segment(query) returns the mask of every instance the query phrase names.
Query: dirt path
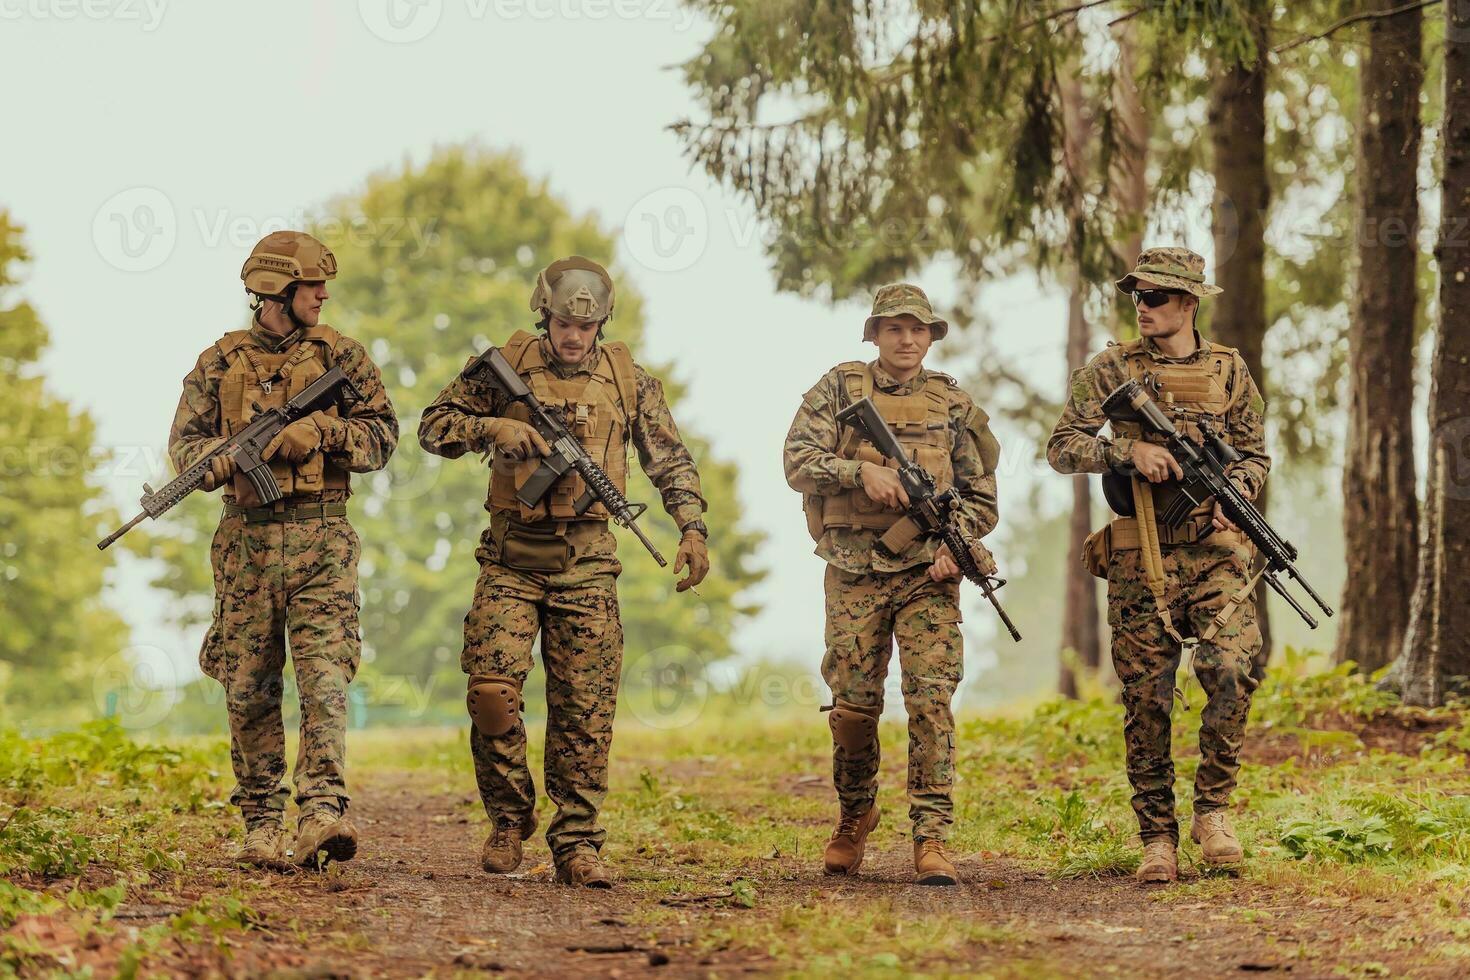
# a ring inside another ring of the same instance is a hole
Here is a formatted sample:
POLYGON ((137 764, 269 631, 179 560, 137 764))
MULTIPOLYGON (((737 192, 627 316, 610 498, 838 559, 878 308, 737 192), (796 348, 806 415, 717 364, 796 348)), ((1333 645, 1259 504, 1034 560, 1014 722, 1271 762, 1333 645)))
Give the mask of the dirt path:
MULTIPOLYGON (((469 796, 419 772, 379 772, 359 791, 354 809, 364 841, 358 859, 327 874, 251 875, 259 929, 225 934, 216 946, 179 945, 148 965, 180 973, 297 976, 419 976, 493 971, 512 975, 721 976, 801 970, 832 950, 778 943, 763 939, 801 910, 842 909, 849 927, 902 931, 915 956, 894 968, 1015 976, 1163 975, 1277 972, 1299 977, 1332 976, 1349 938, 1402 928, 1409 911, 1386 902, 1318 904, 1244 883, 1194 899, 1189 892, 1168 896, 1127 879, 1058 882, 990 855, 959 855, 964 884, 951 890, 912 886, 908 853, 873 853, 860 879, 825 879, 810 862, 762 861, 757 868, 620 867, 630 881, 612 892, 575 891, 554 884, 544 840, 533 841, 521 874, 498 878, 482 874, 475 863, 484 824, 469 796), (756 908, 741 908, 722 897, 737 874, 758 885, 756 908), (949 950, 942 958, 924 955, 931 945, 949 950), (862 910, 877 910, 866 926, 862 910)), ((1449 975, 1410 959, 1415 949, 1377 953, 1362 974, 1449 975)), ((192 866, 200 896, 240 880, 222 852, 192 866)), ((172 910, 123 905, 118 920, 143 924, 172 910)), ((1177 888, 1207 890, 1197 879, 1177 888)))

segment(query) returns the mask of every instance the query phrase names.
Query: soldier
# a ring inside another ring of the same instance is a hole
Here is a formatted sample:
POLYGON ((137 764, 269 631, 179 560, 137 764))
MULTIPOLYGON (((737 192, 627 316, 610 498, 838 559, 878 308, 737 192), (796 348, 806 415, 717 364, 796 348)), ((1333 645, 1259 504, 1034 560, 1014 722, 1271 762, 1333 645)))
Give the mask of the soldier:
POLYGON ((1135 302, 1140 338, 1108 347, 1072 375, 1068 402, 1048 442, 1048 462, 1060 473, 1103 473, 1110 500, 1139 517, 1123 516, 1090 537, 1083 558, 1095 575, 1107 578, 1113 664, 1123 687, 1127 767, 1145 855, 1137 875, 1146 882, 1176 880, 1178 831, 1174 808, 1170 713, 1184 638, 1194 639, 1193 667, 1209 699, 1202 713, 1191 837, 1212 865, 1239 863, 1244 855, 1226 812, 1239 768, 1239 754, 1253 690, 1252 660, 1262 643, 1252 596, 1252 546, 1212 501, 1196 509, 1184 526, 1174 529, 1153 519, 1177 493, 1182 470, 1170 452, 1134 425, 1113 422, 1111 439, 1097 435, 1105 421, 1102 404, 1109 393, 1129 378, 1142 379, 1181 430, 1198 441, 1202 420, 1213 427, 1242 457, 1228 469, 1230 478, 1248 499, 1258 495, 1271 465, 1264 446, 1264 402, 1237 350, 1203 340, 1194 326, 1201 298, 1222 291, 1205 280, 1203 257, 1184 248, 1151 248, 1140 254, 1135 269, 1115 284, 1135 302), (1157 539, 1140 533, 1140 519, 1157 525, 1157 539))
POLYGON ((878 347, 878 360, 845 362, 832 369, 806 393, 785 440, 784 468, 789 485, 802 493, 809 531, 817 542, 816 554, 826 561, 826 651, 821 670, 834 696, 828 720, 834 741, 833 772, 841 816, 825 850, 824 867, 827 874, 854 874, 862 862, 867 837, 877 824, 878 724, 883 708, 884 684, 895 636, 898 643, 909 735, 908 790, 917 882, 928 885, 954 885, 957 874, 944 849, 952 821, 955 754, 951 700, 963 673, 958 567, 947 547, 925 536, 892 553, 878 539, 899 520, 908 501, 894 464, 849 430, 839 431, 835 416, 844 407, 867 395, 941 488, 953 485, 964 498, 959 519, 964 536, 975 540, 992 530, 998 521, 995 469, 1000 451, 985 414, 951 377, 922 367, 930 345, 947 334, 947 322, 935 314, 923 290, 911 284, 891 284, 879 289, 862 337, 878 347))
POLYGON ((347 689, 360 661, 357 584, 359 540, 346 515, 351 473, 382 470, 397 445, 398 425, 378 370, 361 345, 319 321, 329 281, 337 275, 335 257, 322 243, 305 233, 284 231, 265 236, 253 249, 241 273, 254 313, 251 328, 229 332, 202 353, 185 381, 168 446, 173 463, 181 472, 262 410, 280 406, 334 366, 340 367, 364 397, 343 412, 336 407, 304 417, 284 429, 263 452, 285 496, 267 508, 228 456, 215 456, 203 489, 224 488, 224 509, 211 549, 215 594, 213 620, 200 653, 201 669, 225 687, 236 785, 230 801, 243 811, 246 838, 238 860, 262 867, 282 867, 291 854, 298 865, 316 867, 355 856, 358 834, 345 813, 349 799, 344 780, 347 689), (293 779, 300 814, 294 846, 288 848, 284 825, 286 796, 282 704, 283 672, 288 644, 301 700, 300 744, 293 779))
MULTIPOLYGON (((462 669, 469 675, 470 741, 477 782, 492 828, 481 853, 481 866, 489 873, 512 873, 521 863, 523 842, 536 830, 535 789, 529 772, 521 690, 532 667, 532 645, 539 629, 547 677, 546 792, 558 809, 546 832, 560 883, 608 889, 613 881, 598 856, 607 836, 597 817, 608 788, 607 765, 623 650, 616 581, 621 571, 607 510, 598 503, 580 516, 573 507, 586 488, 574 472, 562 477, 535 508, 520 503, 516 494, 551 450, 528 421, 528 412, 491 386, 460 376, 447 386, 424 413, 418 437, 428 451, 453 460, 469 452, 493 454, 487 508, 492 516, 476 554, 482 570, 465 624, 462 669)), ((625 342, 598 343, 614 308, 614 284, 602 265, 576 255, 554 262, 538 275, 529 306, 540 315, 540 336, 518 330, 500 350, 545 407, 565 412, 567 426, 620 490, 624 489, 629 441, 682 535, 674 566, 680 593, 700 583, 709 570, 700 481, 692 456, 680 438, 659 381, 635 363, 625 342)))

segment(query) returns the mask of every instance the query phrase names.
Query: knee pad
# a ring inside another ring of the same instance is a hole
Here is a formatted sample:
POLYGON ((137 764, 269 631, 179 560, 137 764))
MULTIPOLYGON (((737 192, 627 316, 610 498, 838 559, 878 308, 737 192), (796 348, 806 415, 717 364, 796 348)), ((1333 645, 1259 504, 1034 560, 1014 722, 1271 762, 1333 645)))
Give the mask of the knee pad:
POLYGON ((524 705, 519 684, 510 678, 499 676, 475 675, 470 677, 466 701, 468 712, 476 729, 488 737, 499 737, 510 731, 519 719, 524 705))
POLYGON ((873 706, 859 705, 834 697, 834 705, 830 708, 829 723, 835 743, 849 753, 858 753, 877 745, 878 720, 882 710, 881 705, 873 706))

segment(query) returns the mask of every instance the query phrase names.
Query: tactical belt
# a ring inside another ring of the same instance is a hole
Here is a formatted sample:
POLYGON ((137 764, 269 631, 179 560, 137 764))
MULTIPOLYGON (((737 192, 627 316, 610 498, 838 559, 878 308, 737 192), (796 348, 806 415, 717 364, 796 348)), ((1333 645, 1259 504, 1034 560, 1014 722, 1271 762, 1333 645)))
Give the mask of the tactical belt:
POLYGON ((271 507, 245 508, 226 503, 224 507, 224 516, 229 517, 242 517, 246 524, 263 523, 280 523, 348 516, 346 503, 320 503, 285 506, 279 503, 271 507))

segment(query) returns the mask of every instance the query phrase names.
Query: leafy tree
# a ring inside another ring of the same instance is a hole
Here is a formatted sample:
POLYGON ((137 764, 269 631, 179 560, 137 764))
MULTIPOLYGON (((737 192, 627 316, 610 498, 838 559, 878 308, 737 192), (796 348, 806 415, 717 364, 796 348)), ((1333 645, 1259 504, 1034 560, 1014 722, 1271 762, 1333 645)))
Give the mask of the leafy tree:
POLYGON ((89 667, 126 646, 127 627, 100 599, 110 555, 99 555, 94 545, 115 515, 102 505, 102 492, 93 479, 106 458, 95 451, 93 419, 48 392, 36 365, 50 338, 31 305, 15 296, 28 255, 22 240, 22 228, 0 209, 0 386, 8 403, 0 419, 0 624, 0 700, 9 712, 23 704, 28 710, 47 703, 73 702, 89 667))

